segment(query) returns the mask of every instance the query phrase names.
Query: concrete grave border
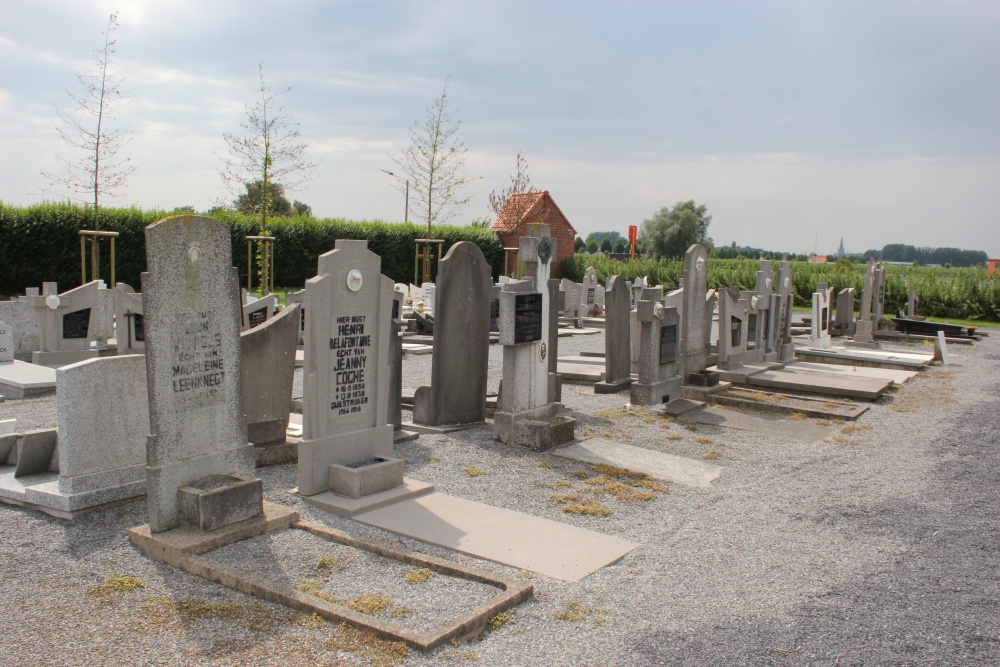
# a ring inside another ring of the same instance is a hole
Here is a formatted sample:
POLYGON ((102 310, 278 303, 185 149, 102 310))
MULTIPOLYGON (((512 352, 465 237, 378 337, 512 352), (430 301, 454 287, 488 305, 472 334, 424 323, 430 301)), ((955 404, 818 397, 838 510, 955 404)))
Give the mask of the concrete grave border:
POLYGON ((264 501, 264 516, 252 518, 214 531, 199 531, 186 526, 161 533, 151 533, 148 524, 129 529, 129 541, 152 558, 231 589, 308 614, 316 614, 328 620, 371 631, 384 638, 402 642, 421 651, 429 651, 454 639, 459 639, 482 631, 492 617, 525 601, 533 595, 533 585, 475 568, 407 550, 394 548, 313 522, 301 520, 298 511, 264 501), (496 587, 502 592, 452 621, 432 630, 416 631, 387 620, 367 615, 220 563, 204 557, 206 553, 242 540, 287 529, 303 530, 328 541, 367 551, 383 557, 426 568, 439 573, 496 587))
POLYGON ((815 403, 815 408, 785 405, 771 401, 762 401, 726 395, 722 392, 709 395, 705 400, 710 404, 718 405, 767 413, 784 414, 803 413, 807 418, 830 419, 841 419, 847 421, 853 421, 869 410, 870 406, 857 403, 853 401, 846 402, 838 401, 836 397, 824 398, 816 398, 766 390, 762 388, 747 386, 733 386, 732 389, 786 397, 795 401, 815 403), (825 409, 823 404, 829 402, 842 402, 845 406, 850 405, 853 409, 849 412, 836 412, 830 409, 825 409))

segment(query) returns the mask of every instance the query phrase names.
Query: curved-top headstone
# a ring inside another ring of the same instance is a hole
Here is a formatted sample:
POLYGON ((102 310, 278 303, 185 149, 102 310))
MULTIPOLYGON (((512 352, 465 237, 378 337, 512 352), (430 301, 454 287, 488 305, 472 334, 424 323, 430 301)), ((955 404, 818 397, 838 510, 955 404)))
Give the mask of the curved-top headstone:
POLYGON ((487 384, 492 286, 489 267, 480 248, 474 243, 463 241, 453 245, 438 265, 431 386, 419 388, 414 397, 414 423, 434 426, 456 424, 466 424, 484 421, 487 384))
POLYGON ((148 272, 141 274, 146 338, 146 361, 151 435, 147 444, 147 490, 151 531, 160 532, 179 526, 178 488, 206 476, 239 474, 251 478, 254 468, 254 452, 247 439, 242 396, 240 331, 241 309, 237 270, 232 265, 230 227, 216 220, 199 216, 176 216, 152 223, 145 230, 148 272))

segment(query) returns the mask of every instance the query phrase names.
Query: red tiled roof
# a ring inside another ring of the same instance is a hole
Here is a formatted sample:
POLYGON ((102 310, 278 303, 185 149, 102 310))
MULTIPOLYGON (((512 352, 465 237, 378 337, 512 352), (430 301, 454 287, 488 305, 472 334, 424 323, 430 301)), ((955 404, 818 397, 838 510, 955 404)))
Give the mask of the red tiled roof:
POLYGON ((515 231, 526 222, 533 222, 532 218, 538 215, 537 211, 541 209, 544 201, 550 203, 559 217, 563 220, 572 232, 576 235, 576 231, 547 191, 536 191, 532 192, 520 193, 512 195, 491 228, 498 233, 506 233, 515 231))

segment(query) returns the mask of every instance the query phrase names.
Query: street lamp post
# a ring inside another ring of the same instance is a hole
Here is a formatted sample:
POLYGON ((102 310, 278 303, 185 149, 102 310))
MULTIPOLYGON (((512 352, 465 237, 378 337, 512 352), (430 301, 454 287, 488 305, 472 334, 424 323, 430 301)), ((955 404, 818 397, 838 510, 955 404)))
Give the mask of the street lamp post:
POLYGON ((409 196, 409 180, 396 176, 393 172, 383 169, 380 170, 397 179, 405 182, 405 201, 404 222, 408 224, 409 196))

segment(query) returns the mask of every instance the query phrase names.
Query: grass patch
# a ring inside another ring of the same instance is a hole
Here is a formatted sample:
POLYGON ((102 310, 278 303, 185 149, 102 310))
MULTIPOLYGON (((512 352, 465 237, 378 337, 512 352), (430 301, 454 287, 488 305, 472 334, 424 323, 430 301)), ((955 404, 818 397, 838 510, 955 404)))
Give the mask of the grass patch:
POLYGON ((103 584, 89 590, 88 594, 93 597, 102 598, 106 598, 115 593, 126 593, 138 590, 144 588, 145 582, 140 578, 125 574, 121 573, 110 576, 103 584))
POLYGON ((674 441, 678 441, 683 439, 683 435, 674 433, 667 436, 666 439, 669 440, 674 441))
POLYGON ((807 415, 801 412, 795 412, 788 415, 787 419, 795 421, 804 420, 808 418, 807 415))
POLYGON ((515 616, 515 610, 511 609, 497 614, 488 620, 486 626, 487 631, 491 632, 499 630, 506 626, 515 616))
POLYGON ((583 621, 593 612, 592 608, 580 602, 574 601, 569 601, 564 603, 564 608, 554 614, 554 618, 566 622, 573 623, 583 621))
POLYGON ((826 419, 815 419, 814 421, 817 425, 824 426, 829 426, 831 425, 831 421, 826 419))
POLYGON ((626 407, 613 410, 604 411, 598 412, 596 416, 611 419, 621 418, 626 416, 641 417, 646 415, 643 413, 626 407))
POLYGON ((697 424, 693 423, 687 423, 683 426, 686 430, 694 432, 698 431, 698 427, 697 424))
POLYGON ((339 625, 334 635, 326 645, 327 649, 333 651, 347 651, 369 662, 374 667, 389 667, 403 662, 409 654, 410 650, 403 642, 383 640, 370 631, 355 628, 344 623, 339 625))
POLYGON ((432 570, 425 568, 421 568, 419 569, 412 569, 405 573, 404 578, 406 582, 411 584, 424 583, 430 580, 434 575, 432 570))
POLYGON ((476 466, 469 466, 464 469, 464 472, 470 477, 487 476, 493 474, 492 472, 482 469, 476 466))
POLYGON ((439 462, 442 460, 441 457, 434 455, 428 455, 427 460, 430 462, 439 462))
POLYGON ((389 617, 395 619, 406 619, 418 613, 416 609, 403 606, 395 606, 388 614, 389 617))
POLYGON ((166 596, 152 596, 149 603, 176 615, 186 626, 195 621, 212 619, 253 630, 266 630, 280 623, 288 622, 294 619, 290 610, 280 614, 261 604, 206 603, 204 600, 196 598, 178 601, 166 596))
POLYGON ((296 584, 294 588, 299 591, 326 601, 336 604, 343 604, 343 600, 326 593, 322 589, 326 582, 322 579, 310 579, 308 580, 301 580, 296 584))
POLYGON ((553 469, 555 466, 554 464, 548 461, 544 460, 537 461, 537 466, 541 468, 553 469))
POLYGON ((695 439, 698 444, 712 444, 713 442, 714 441, 710 438, 706 437, 699 437, 695 439))
POLYGON ((830 442, 839 443, 843 443, 850 442, 848 438, 841 436, 832 436, 826 439, 830 442))
POLYGON ((719 454, 716 450, 712 450, 704 455, 702 459, 709 460, 715 460, 719 458, 719 454))
POLYGON ((351 600, 347 604, 348 607, 358 612, 374 616, 378 615, 394 604, 393 600, 379 594, 363 594, 351 600))
POLYGON ((321 556, 316 563, 316 568, 320 570, 338 570, 343 569, 344 565, 340 559, 328 556, 321 556))
POLYGON ((856 424, 851 424, 845 426, 841 428, 841 432, 845 434, 849 434, 865 430, 866 430, 870 427, 866 425, 856 424))
POLYGON ((573 476, 578 478, 581 479, 585 479, 589 477, 589 473, 588 472, 583 470, 579 470, 572 473, 573 476))
POLYGON ((297 624, 308 629, 320 629, 326 625, 326 620, 318 614, 314 613, 310 615, 301 614, 299 619, 297 620, 297 624))
POLYGON ((572 487, 573 484, 567 480, 559 480, 550 486, 554 489, 556 489, 572 487))

